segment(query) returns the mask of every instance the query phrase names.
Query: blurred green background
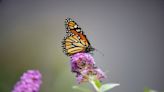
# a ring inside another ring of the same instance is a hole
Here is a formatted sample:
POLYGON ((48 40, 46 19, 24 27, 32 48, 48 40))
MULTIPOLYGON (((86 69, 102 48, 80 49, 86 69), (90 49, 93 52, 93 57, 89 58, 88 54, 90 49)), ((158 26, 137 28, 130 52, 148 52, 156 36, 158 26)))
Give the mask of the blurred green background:
MULTIPOLYGON (((108 78, 103 82, 115 82, 120 83, 119 87, 112 89, 112 92, 142 92, 145 86, 162 92, 164 83, 163 81, 164 75, 163 61, 164 43, 164 24, 163 20, 164 2, 161 0, 80 0, 16 0, 0 0, 0 92, 10 92, 22 73, 29 69, 38 69, 43 75, 43 83, 41 87, 41 92, 77 92, 77 90, 73 90, 71 87, 76 84, 75 75, 71 73, 69 58, 62 51, 61 42, 66 33, 64 25, 64 19, 67 17, 71 17, 77 21, 84 31, 93 46, 104 53, 104 57, 98 52, 94 51, 94 57, 97 65, 107 74, 108 78)), ((87 85, 82 84, 82 86, 91 87, 87 85)))

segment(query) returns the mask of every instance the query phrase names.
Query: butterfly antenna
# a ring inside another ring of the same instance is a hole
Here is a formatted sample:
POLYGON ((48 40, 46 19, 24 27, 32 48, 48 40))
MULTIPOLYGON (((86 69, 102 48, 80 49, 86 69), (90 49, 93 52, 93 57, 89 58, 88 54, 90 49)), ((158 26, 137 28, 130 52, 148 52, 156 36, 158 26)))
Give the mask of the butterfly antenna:
POLYGON ((94 50, 98 52, 103 56, 105 55, 100 51, 101 50, 96 49, 94 50))

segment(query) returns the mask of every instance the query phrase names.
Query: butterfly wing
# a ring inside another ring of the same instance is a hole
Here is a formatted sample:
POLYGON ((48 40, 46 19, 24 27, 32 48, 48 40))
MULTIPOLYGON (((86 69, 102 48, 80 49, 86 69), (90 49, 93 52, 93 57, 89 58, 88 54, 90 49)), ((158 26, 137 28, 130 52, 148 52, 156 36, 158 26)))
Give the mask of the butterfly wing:
POLYGON ((84 52, 86 47, 86 46, 82 44, 80 40, 77 36, 78 35, 73 35, 75 36, 69 36, 64 39, 63 43, 64 51, 66 54, 67 55, 69 56, 79 52, 84 52))
POLYGON ((65 23, 66 31, 68 33, 78 34, 76 33, 84 32, 82 30, 76 22, 70 18, 66 18, 68 19, 65 19, 65 23))
POLYGON ((66 55, 70 56, 77 53, 82 52, 88 52, 92 50, 90 49, 91 47, 89 42, 86 36, 82 30, 78 25, 76 22, 69 18, 67 18, 65 22, 67 36, 65 37, 62 43, 63 43, 63 49, 66 55))

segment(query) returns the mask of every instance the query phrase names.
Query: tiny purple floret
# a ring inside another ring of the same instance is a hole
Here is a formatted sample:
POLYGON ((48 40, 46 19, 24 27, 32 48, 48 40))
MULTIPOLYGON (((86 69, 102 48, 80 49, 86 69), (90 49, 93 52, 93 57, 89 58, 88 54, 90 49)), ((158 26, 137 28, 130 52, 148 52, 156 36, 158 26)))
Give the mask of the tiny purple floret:
POLYGON ((40 86, 42 83, 42 77, 41 73, 37 70, 29 70, 23 74, 20 79, 20 81, 18 81, 14 87, 15 88, 11 91, 14 92, 39 92, 40 86))
POLYGON ((78 53, 72 56, 71 57, 71 62, 72 72, 78 72, 82 70, 94 67, 95 61, 94 63, 94 58, 88 53, 78 53))
POLYGON ((103 71, 97 67, 95 65, 94 59, 90 53, 78 53, 71 56, 71 64, 72 72, 75 73, 76 73, 76 79, 78 83, 87 82, 89 82, 91 80, 101 80, 106 77, 105 76, 105 75, 103 71))
POLYGON ((81 71, 81 73, 77 75, 76 79, 78 83, 87 82, 89 82, 90 78, 92 78, 92 80, 101 80, 105 78, 105 76, 104 72, 100 69, 96 67, 97 68, 89 69, 88 69, 81 71))

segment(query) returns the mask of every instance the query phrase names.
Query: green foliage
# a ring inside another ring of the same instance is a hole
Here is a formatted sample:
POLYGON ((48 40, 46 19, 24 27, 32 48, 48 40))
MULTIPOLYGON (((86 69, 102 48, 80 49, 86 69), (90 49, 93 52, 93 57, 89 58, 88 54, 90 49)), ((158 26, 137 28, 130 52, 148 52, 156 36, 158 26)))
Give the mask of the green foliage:
POLYGON ((82 92, 92 92, 90 90, 82 87, 77 86, 73 86, 72 88, 78 90, 82 92))
POLYGON ((158 92, 149 88, 144 88, 144 92, 158 92))
POLYGON ((100 92, 105 92, 112 89, 113 88, 119 86, 121 84, 109 83, 107 84, 103 84, 100 88, 100 92))
POLYGON ((95 83, 98 88, 100 88, 102 85, 100 81, 98 80, 94 80, 95 83))

